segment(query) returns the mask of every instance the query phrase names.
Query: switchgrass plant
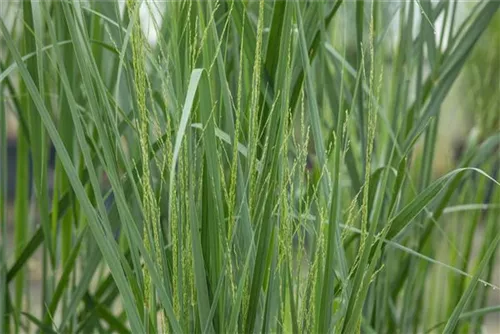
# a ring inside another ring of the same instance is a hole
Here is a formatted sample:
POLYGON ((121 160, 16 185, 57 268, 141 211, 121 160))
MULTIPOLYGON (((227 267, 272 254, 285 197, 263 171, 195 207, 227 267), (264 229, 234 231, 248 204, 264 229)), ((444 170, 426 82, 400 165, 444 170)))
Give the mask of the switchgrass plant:
POLYGON ((0 32, 0 138, 1 185, 0 332, 87 333, 253 332, 374 333, 481 332, 486 316, 498 316, 500 306, 487 301, 499 293, 493 279, 499 241, 500 184, 497 175, 500 139, 499 127, 469 145, 450 172, 436 176, 438 130, 444 100, 467 65, 477 42, 498 16, 499 1, 488 0, 465 4, 458 1, 248 1, 29 1, 1 3, 0 32), (18 124, 15 199, 7 199, 7 113, 15 115, 18 124), (39 288, 35 292, 31 268, 36 260, 41 271, 39 288), (51 146, 57 151, 54 171, 47 165, 51 146))

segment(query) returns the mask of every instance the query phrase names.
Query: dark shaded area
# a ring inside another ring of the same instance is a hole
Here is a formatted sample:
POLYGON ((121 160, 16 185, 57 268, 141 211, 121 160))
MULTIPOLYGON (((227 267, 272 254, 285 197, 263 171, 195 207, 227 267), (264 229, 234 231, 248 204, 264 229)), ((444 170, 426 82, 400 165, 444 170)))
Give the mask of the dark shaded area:
MULTIPOLYGON (((7 140, 7 178, 6 182, 7 190, 7 202, 13 202, 15 197, 16 177, 17 155, 17 143, 14 137, 7 140)), ((49 150, 48 165, 48 169, 49 191, 51 191, 53 187, 53 183, 52 176, 55 166, 56 153, 55 149, 52 145, 49 150)), ((33 175, 32 176, 33 170, 33 163, 32 158, 30 153, 29 164, 29 182, 30 186, 29 193, 31 197, 33 191, 32 187, 33 175)), ((0 170, 3 165, 0 162, 0 170)))

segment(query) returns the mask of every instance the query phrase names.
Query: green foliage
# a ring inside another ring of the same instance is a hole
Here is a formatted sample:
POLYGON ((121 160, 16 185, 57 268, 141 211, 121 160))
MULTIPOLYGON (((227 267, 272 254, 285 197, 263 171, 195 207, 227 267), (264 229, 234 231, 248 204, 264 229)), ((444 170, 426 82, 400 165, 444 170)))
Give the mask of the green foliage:
MULTIPOLYGON (((0 220, 0 332, 88 333, 227 332, 360 333, 477 332, 488 314, 499 312, 498 306, 487 304, 488 296, 496 293, 492 279, 500 237, 496 218, 500 204, 498 173, 500 136, 494 130, 470 143, 453 171, 435 178, 439 123, 443 102, 462 74, 475 68, 482 77, 485 68, 473 64, 497 21, 500 2, 493 0, 464 5, 456 1, 377 2, 229 1, 136 2, 132 1, 31 1, 2 3, 0 69, 0 220), (18 119, 16 192, 13 227, 7 226, 6 116, 9 112, 18 119), (28 280, 30 263, 40 259, 42 278, 39 299, 30 298, 33 288, 28 280), (49 148, 56 148, 55 168, 49 168, 49 148), (8 229, 14 229, 13 246, 8 241, 8 229), (439 19, 443 24, 439 36, 435 28, 439 19), (148 30, 157 37, 148 42, 148 30)), ((473 91, 484 108, 481 125, 491 117, 499 87, 473 91)))

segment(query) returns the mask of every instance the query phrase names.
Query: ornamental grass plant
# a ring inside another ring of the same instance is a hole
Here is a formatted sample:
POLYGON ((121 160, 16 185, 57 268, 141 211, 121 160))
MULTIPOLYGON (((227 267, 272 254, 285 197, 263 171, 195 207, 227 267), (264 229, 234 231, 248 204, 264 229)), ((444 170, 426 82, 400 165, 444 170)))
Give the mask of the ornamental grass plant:
POLYGON ((0 333, 479 333, 500 328, 497 267, 500 236, 500 167, 499 1, 416 0, 412 1, 214 1, 28 1, 1 1, 0 5, 0 333), (470 124, 453 154, 444 154, 439 145, 449 117, 468 117, 470 124), (440 169, 442 156, 451 157, 446 169, 440 169), (9 155, 9 144, 15 141, 15 155, 9 155), (37 285, 32 269, 39 270, 37 285))

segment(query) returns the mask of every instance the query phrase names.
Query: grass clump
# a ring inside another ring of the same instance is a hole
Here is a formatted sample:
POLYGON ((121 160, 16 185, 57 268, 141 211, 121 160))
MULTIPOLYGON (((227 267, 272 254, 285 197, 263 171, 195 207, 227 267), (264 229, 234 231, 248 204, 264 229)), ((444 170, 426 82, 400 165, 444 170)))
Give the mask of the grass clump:
MULTIPOLYGON (((476 62, 487 38, 497 26, 499 1, 484 1, 473 4, 444 1, 378 2, 222 1, 128 2, 116 1, 2 2, 0 69, 0 168, 1 176, 0 331, 59 333, 258 332, 365 333, 478 332, 500 308, 487 299, 498 294, 494 274, 500 240, 497 221, 500 198, 498 175, 500 126, 492 124, 456 156, 455 168, 445 174, 436 169, 440 159, 438 130, 451 89, 468 73, 485 71, 476 62), (14 115, 17 125, 15 200, 7 198, 10 170, 7 165, 7 120, 14 115), (41 268, 39 287, 31 283, 33 261, 41 268), (55 150, 55 165, 50 165, 50 150, 55 150)), ((476 119, 483 130, 485 119, 494 119, 495 89, 477 89, 478 101, 487 107, 476 119)))

